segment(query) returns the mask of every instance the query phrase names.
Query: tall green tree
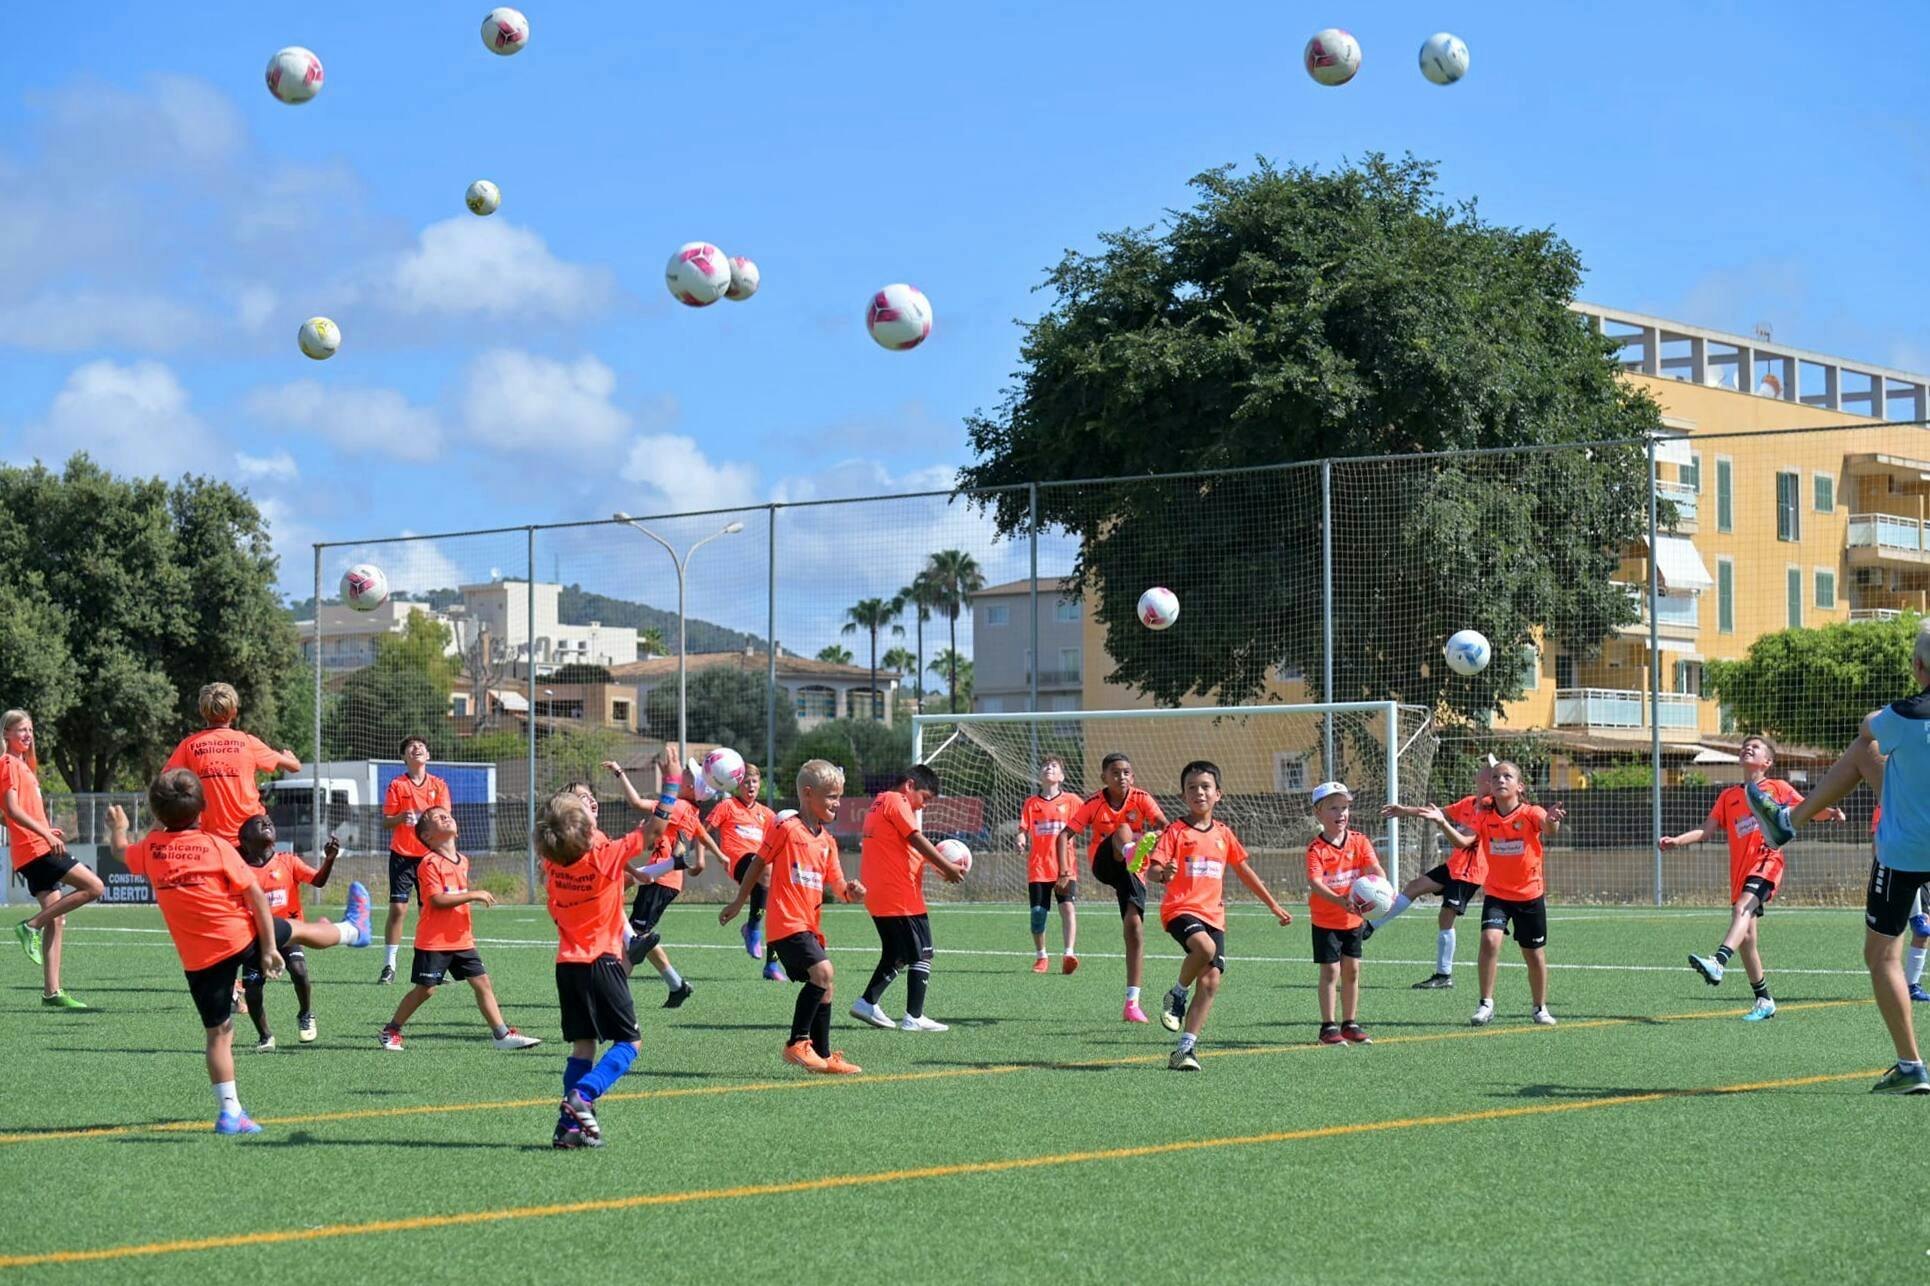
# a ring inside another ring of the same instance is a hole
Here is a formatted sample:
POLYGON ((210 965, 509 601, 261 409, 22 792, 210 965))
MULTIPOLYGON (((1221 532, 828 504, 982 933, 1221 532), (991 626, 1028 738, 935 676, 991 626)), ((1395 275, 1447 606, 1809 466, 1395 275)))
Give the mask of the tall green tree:
POLYGON ((107 790, 123 774, 140 779, 157 769, 179 737, 198 724, 194 703, 201 684, 222 679, 236 686, 242 702, 241 726, 271 737, 277 731, 277 687, 296 660, 294 633, 273 589, 277 569, 263 517, 246 496, 223 483, 188 476, 177 482, 118 478, 79 453, 58 473, 41 466, 0 469, 0 584, 22 609, 22 624, 37 636, 27 655, 8 662, 40 675, 15 690, 35 714, 59 773, 75 791, 107 790), (66 675, 49 681, 53 665, 66 675))
POLYGON ((925 572, 934 608, 946 615, 949 631, 949 645, 945 655, 952 661, 948 670, 948 689, 952 702, 950 709, 957 713, 959 678, 957 671, 958 654, 956 632, 957 619, 967 605, 971 594, 983 588, 985 583, 982 571, 972 555, 963 550, 942 550, 931 555, 925 572))
POLYGON ((924 646, 923 629, 925 624, 932 619, 933 610, 937 603, 938 595, 927 568, 916 574, 908 585, 899 591, 896 597, 901 614, 909 613, 913 619, 916 638, 915 645, 915 662, 908 671, 913 677, 918 704, 922 709, 923 699, 924 646))
POLYGON ((846 718, 827 721, 803 733, 781 758, 777 784, 780 797, 793 797, 797 770, 810 758, 823 758, 845 769, 847 797, 891 787, 890 777, 911 765, 912 730, 908 720, 887 724, 867 719, 846 718))
MULTIPOLYGON (((1098 254, 1069 253, 1045 280, 1054 302, 1025 332, 1021 366, 1002 406, 967 423, 977 461, 960 476, 967 487, 1098 476, 1131 476, 1342 457, 1642 438, 1661 429, 1656 405, 1620 377, 1614 346, 1567 310, 1581 276, 1577 253, 1548 230, 1497 227, 1440 197, 1432 164, 1374 156, 1331 173, 1261 162, 1248 174, 1217 168, 1192 180, 1197 199, 1163 226, 1104 234, 1098 254)), ((1636 608, 1611 579, 1623 550, 1645 534, 1646 461, 1639 445, 1483 459, 1451 454, 1422 461, 1367 461, 1335 471, 1336 699, 1396 697, 1477 717, 1520 690, 1536 633, 1584 655, 1636 608), (1481 628, 1495 645, 1495 661, 1477 679, 1446 679, 1438 648, 1462 626, 1481 628)), ((1256 696, 1282 667, 1322 672, 1320 477, 1311 469, 1039 489, 1039 520, 1080 540, 1073 578, 1117 665, 1110 678, 1169 702, 1194 693, 1232 704, 1256 696), (1184 611, 1174 628, 1157 634, 1136 623, 1137 596, 1161 583, 1178 592, 1184 611)), ((1005 536, 1029 532, 1024 488, 983 498, 1005 536)))
MULTIPOLYGON (((703 668, 689 678, 687 720, 691 740, 730 746, 752 761, 763 758, 770 743, 767 732, 772 692, 770 681, 763 669, 752 671, 727 664, 703 668)), ((665 740, 675 739, 677 724, 677 691, 674 682, 655 685, 643 701, 643 728, 646 735, 665 740)), ((780 687, 776 693, 775 746, 780 759, 798 738, 798 727, 793 699, 780 687)))
POLYGON ((948 683, 947 710, 951 712, 970 711, 974 684, 973 663, 969 658, 959 657, 952 649, 945 649, 934 657, 928 668, 933 674, 945 677, 948 683))
POLYGON ((332 754, 347 758, 395 758, 404 736, 424 736, 434 758, 453 758, 455 741, 450 698, 456 676, 455 660, 444 653, 450 638, 447 626, 423 613, 411 613, 402 632, 379 637, 373 664, 347 676, 338 699, 325 710, 324 738, 332 754))
POLYGON ((1914 613, 1886 621, 1851 622, 1779 631, 1756 638, 1742 659, 1705 661, 1704 684, 1731 711, 1739 727, 1780 741, 1839 751, 1856 738, 1864 715, 1916 691, 1910 663, 1921 618, 1914 613))
POLYGON ((840 665, 850 665, 854 659, 853 655, 848 648, 835 643, 825 645, 816 655, 817 660, 840 665))
POLYGON ((878 648, 879 634, 887 630, 893 635, 902 637, 905 631, 896 621, 901 609, 896 598, 874 598, 861 600, 846 610, 846 621, 841 630, 841 634, 850 635, 862 630, 868 634, 870 646, 869 682, 872 695, 872 718, 883 719, 886 713, 883 702, 877 699, 878 648))
POLYGON ((651 626, 638 631, 637 639, 639 655, 639 659, 668 655, 662 629, 656 626, 651 626))

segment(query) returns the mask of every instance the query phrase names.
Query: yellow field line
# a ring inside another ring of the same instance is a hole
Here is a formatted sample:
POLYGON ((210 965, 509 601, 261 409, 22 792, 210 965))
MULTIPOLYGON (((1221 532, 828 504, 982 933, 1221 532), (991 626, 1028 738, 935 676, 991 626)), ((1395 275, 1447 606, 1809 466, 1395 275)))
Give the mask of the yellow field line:
POLYGON ((1686 1090, 1671 1090, 1373 1122, 1360 1122, 1283 1131, 865 1173, 826 1176, 789 1182, 635 1195, 567 1203, 482 1210, 296 1229, 271 1230, 105 1248, 0 1256, 0 1269, 110 1260, 424 1230, 715 1201, 829 1191, 911 1181, 982 1175, 1095 1162, 1126 1160, 1230 1147, 1245 1147, 1429 1127, 1542 1116, 1708 1095, 1742 1094, 1879 1076, 1879 1071, 1858 1071, 1686 1090))
MULTIPOLYGON (((1089 1070, 1164 1062, 1165 1052, 1094 1060, 1000 1065, 853 1076, 787 1080, 607 1093, 599 1101, 609 1102, 670 1099, 803 1090, 865 1084, 895 1084, 930 1080, 997 1076, 1032 1070, 1089 1070)), ((524 1099, 420 1105, 258 1118, 263 1126, 290 1126, 415 1116, 554 1107, 556 1095, 524 1099)), ((1375 1045, 1425 1044, 1456 1040, 1601 1029, 1651 1022, 1680 1022, 1740 1016, 1744 1009, 1653 1016, 1569 1021, 1551 1030, 1535 1027, 1485 1027, 1376 1039, 1375 1045)), ((0 1134, 0 1145, 153 1133, 201 1132, 209 1128, 206 1121, 178 1121, 151 1124, 0 1134)), ((1198 1050, 1202 1059, 1312 1052, 1326 1047, 1309 1043, 1198 1050)), ((1872 1004, 1868 999, 1796 1002, 1779 1007, 1780 1013, 1872 1004)))

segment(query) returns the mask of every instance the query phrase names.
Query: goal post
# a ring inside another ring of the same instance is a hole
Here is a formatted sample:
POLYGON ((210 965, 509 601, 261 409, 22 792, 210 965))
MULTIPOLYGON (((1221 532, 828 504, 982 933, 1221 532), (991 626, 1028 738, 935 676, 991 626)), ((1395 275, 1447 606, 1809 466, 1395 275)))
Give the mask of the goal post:
MULTIPOLYGON (((1065 789, 1083 796, 1101 789, 1101 760, 1111 752, 1123 752, 1132 760, 1136 785, 1153 796, 1170 819, 1183 818, 1179 774, 1188 761, 1207 759, 1221 767, 1223 799, 1215 815, 1232 827, 1283 901, 1305 884, 1301 857, 1316 829, 1309 792, 1323 780, 1343 780, 1355 797, 1354 826, 1371 837, 1395 886, 1403 876, 1402 827, 1380 815, 1383 804, 1420 802, 1427 791, 1436 741, 1427 710, 1390 701, 1244 706, 915 715, 913 719, 913 760, 933 767, 941 778, 941 794, 923 824, 933 836, 956 835, 974 846, 977 863, 961 895, 981 899, 1023 897, 1026 877, 1019 822, 1024 800, 1039 789, 1039 764, 1055 755, 1065 766, 1065 789)), ((1246 893, 1229 880, 1228 897, 1246 893)))

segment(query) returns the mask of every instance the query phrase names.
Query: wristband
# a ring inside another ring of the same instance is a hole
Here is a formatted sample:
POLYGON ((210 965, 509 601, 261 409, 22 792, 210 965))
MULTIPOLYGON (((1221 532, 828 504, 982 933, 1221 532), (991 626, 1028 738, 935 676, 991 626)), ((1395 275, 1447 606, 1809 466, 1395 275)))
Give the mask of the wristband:
POLYGON ((655 817, 666 821, 670 820, 673 815, 673 809, 671 804, 667 804, 660 800, 654 811, 655 817))
POLYGON ((678 789, 674 786, 666 786, 660 794, 658 803, 661 808, 668 809, 674 807, 679 798, 678 789))

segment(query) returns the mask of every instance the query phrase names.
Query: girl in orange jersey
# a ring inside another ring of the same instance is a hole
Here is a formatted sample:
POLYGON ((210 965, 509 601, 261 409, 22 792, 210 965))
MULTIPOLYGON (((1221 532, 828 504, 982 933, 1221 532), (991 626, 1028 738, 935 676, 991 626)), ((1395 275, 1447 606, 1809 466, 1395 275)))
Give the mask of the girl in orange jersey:
POLYGON ((87 1009, 84 1003, 66 994, 61 985, 64 915, 100 897, 104 886, 97 874, 68 855, 63 831, 50 825, 41 795, 32 719, 26 711, 15 709, 0 716, 0 734, 4 734, 5 752, 0 757, 0 811, 7 829, 13 871, 40 905, 40 911, 16 925, 16 938, 26 955, 43 969, 42 1004, 50 1008, 87 1009), (70 885, 70 891, 61 894, 60 885, 70 885))

